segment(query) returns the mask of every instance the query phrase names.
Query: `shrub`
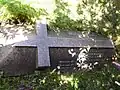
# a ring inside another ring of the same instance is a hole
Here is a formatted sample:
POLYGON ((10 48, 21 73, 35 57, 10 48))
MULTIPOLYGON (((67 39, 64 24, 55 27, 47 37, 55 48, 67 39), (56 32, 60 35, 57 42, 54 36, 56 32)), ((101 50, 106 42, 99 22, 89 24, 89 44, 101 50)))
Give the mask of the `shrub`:
POLYGON ((1 20, 6 22, 7 21, 11 24, 27 23, 31 24, 35 22, 34 21, 38 18, 40 18, 38 17, 42 14, 46 14, 44 12, 46 11, 43 9, 38 9, 38 10, 34 8, 29 5, 25 4, 23 4, 19 1, 15 0, 0 0, 1 10, 0 9, 1 14, 0 18, 1 20))

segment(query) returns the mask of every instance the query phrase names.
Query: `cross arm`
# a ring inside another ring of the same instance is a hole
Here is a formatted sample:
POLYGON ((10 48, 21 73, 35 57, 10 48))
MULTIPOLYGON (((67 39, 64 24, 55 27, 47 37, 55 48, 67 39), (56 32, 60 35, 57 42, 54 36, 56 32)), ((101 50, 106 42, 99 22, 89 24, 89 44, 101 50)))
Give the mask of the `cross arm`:
POLYGON ((111 42, 108 40, 94 40, 87 38, 83 39, 71 38, 66 38, 52 37, 48 37, 48 46, 51 47, 84 47, 82 46, 86 47, 90 46, 91 47, 110 47, 114 48, 111 46, 113 46, 111 42))
POLYGON ((29 39, 31 40, 27 40, 19 42, 14 43, 13 46, 32 46, 36 47, 37 45, 36 46, 37 42, 36 44, 37 41, 33 39, 29 39))

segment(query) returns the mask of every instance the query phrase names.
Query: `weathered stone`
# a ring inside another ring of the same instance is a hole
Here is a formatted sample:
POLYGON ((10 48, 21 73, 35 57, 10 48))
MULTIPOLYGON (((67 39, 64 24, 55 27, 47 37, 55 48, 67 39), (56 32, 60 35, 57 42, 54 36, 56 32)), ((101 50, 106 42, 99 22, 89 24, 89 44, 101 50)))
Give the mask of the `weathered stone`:
POLYGON ((75 48, 68 47, 70 48, 61 47, 63 48, 59 47, 55 47, 57 48, 50 48, 50 55, 51 65, 52 69, 60 70, 62 72, 73 72, 84 69, 88 70, 93 69, 101 68, 104 67, 105 64, 112 62, 112 57, 114 54, 114 49, 112 48, 91 48, 87 51, 86 52, 87 48, 83 47, 85 48, 81 47, 81 49, 77 47, 78 48, 73 47, 75 48))
POLYGON ((0 65, 0 69, 4 71, 5 74, 12 76, 18 75, 22 75, 26 74, 31 73, 36 69, 36 59, 37 51, 36 49, 38 48, 34 47, 26 47, 28 48, 24 47, 16 47, 6 46, 0 49, 2 50, 0 50, 2 53, 0 57, 1 57, 0 65))
POLYGON ((22 34, 23 40, 21 41, 15 41, 20 38, 19 36, 15 39, 13 40, 13 44, 11 43, 10 49, 5 47, 7 50, 4 49, 4 47, 0 50, 4 52, 1 56, 2 57, 0 60, 5 64, 1 63, 0 66, 5 72, 9 74, 14 75, 24 74, 35 70, 35 65, 36 67, 36 68, 41 67, 48 67, 52 66, 54 68, 59 68, 64 71, 71 71, 79 69, 82 69, 87 65, 90 70, 92 65, 93 67, 95 63, 100 61, 106 59, 106 60, 110 58, 111 59, 114 51, 114 47, 112 41, 109 39, 98 34, 94 33, 90 33, 74 31, 59 31, 61 32, 47 31, 47 29, 46 24, 45 24, 38 22, 36 26, 36 34, 31 36, 23 36, 22 34), (106 53, 109 51, 110 54, 108 56, 106 53), (50 48, 54 48, 58 50, 53 50, 50 48), (93 61, 92 63, 87 63, 86 65, 86 62, 90 62, 93 61), (35 48, 27 48, 29 47, 37 47, 35 48), (62 48, 66 48, 67 49, 62 49, 62 48), (36 66, 35 64, 36 61, 36 66), (102 49, 102 53, 101 51, 102 49), (36 53, 37 51, 37 55, 36 53), (6 63, 7 61, 7 65, 6 63))
MULTIPOLYGON (((38 49, 38 60, 37 67, 43 67, 50 66, 49 48, 50 47, 99 47, 103 48, 101 47, 108 48, 114 48, 114 47, 111 40, 106 38, 101 38, 103 39, 99 38, 97 40, 97 34, 96 36, 93 34, 88 34, 90 33, 83 34, 79 32, 67 31, 69 32, 61 32, 57 33, 50 31, 52 32, 49 32, 53 34, 47 34, 47 29, 46 24, 38 23, 36 27, 37 33, 37 35, 31 39, 29 39, 25 41, 19 42, 14 44, 13 46, 36 46, 38 49), (95 37, 93 37, 89 35, 93 35, 95 37)), ((100 37, 99 35, 98 37, 100 37)))

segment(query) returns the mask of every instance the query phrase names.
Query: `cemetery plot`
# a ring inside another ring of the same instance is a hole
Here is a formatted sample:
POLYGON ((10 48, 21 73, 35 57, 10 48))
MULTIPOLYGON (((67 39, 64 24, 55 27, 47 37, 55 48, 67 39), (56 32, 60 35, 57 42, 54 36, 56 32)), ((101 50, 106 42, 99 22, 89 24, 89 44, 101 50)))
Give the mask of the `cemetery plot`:
MULTIPOLYGON (((110 39, 100 35, 93 32, 88 32, 70 31, 64 31, 56 32, 52 30, 48 31, 45 23, 37 22, 36 29, 36 34, 29 38, 24 37, 24 40, 19 42, 15 42, 10 45, 13 48, 15 48, 10 51, 12 53, 7 53, 10 49, 6 50, 2 49, 4 51, 4 55, 2 54, 1 53, 2 56, 6 55, 5 58, 1 58, 0 60, 4 62, 0 64, 1 66, 6 68, 7 66, 7 69, 3 69, 7 72, 12 75, 24 74, 32 71, 36 69, 34 68, 48 67, 57 68, 64 72, 68 71, 71 72, 75 70, 82 69, 86 67, 86 64, 84 63, 88 63, 87 65, 91 62, 100 62, 106 60, 110 60, 114 53, 114 46, 111 40, 110 39), (28 47, 35 47, 37 48, 35 52, 31 56, 31 53, 26 50, 30 48, 28 47), (14 47, 25 47, 22 51, 14 47), (14 64, 10 64, 12 63, 7 61, 11 61, 12 60, 15 61, 14 64), (18 62, 22 63, 20 68, 17 62, 18 62), (33 66, 30 68, 26 66, 32 65, 33 62, 33 66), (58 51, 56 50, 50 48, 54 48, 58 49, 58 51), (7 65, 3 65, 7 62, 8 62, 8 64, 7 65), (109 52, 109 55, 105 54, 109 52), (13 54, 14 50, 16 52, 13 54), (11 66, 13 65, 17 67, 15 67, 11 66), (23 68, 22 65, 26 67, 23 68), (29 62, 33 61, 32 62, 32 63, 29 62), (74 51, 75 49, 75 53, 74 51), (35 63, 36 61, 36 65, 35 63), (25 68, 25 72, 24 70, 25 68)), ((93 65, 94 64, 90 64, 89 66, 90 70, 91 68, 93 65)))

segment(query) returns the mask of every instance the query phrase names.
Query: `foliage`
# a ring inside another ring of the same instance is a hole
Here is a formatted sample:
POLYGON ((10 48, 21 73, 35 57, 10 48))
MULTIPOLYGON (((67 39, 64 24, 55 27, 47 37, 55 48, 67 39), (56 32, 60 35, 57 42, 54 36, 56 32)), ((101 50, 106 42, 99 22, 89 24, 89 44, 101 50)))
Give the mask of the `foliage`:
MULTIPOLYGON (((67 3, 63 1, 65 0, 56 0, 56 3, 57 5, 53 15, 55 16, 51 18, 50 19, 50 27, 55 29, 56 30, 68 30, 73 29, 71 30, 88 31, 88 32, 93 31, 99 33, 108 37, 112 39, 115 45, 117 53, 116 54, 119 61, 120 55, 120 17, 119 19, 120 13, 120 1, 118 0, 79 0, 79 5, 78 3, 77 10, 78 18, 75 20, 70 18, 69 15, 71 11, 68 7, 69 7, 69 4, 65 4, 67 3)), ((74 78, 75 81, 73 86, 78 86, 76 87, 72 87, 67 84, 68 86, 68 90, 119 90, 119 71, 116 70, 110 65, 109 64, 107 68, 103 68, 101 71, 89 72, 79 73, 75 73, 73 74, 74 78), (76 82, 77 84, 77 85, 75 84, 76 82)))
POLYGON ((116 48, 117 54, 116 54, 119 59, 120 54, 119 50, 120 44, 120 24, 120 6, 119 8, 120 1, 118 0, 80 0, 77 6, 77 8, 76 12, 78 13, 75 15, 79 17, 76 19, 72 19, 70 18, 71 10, 69 7, 70 6, 68 2, 64 2, 64 0, 55 0, 56 2, 56 8, 53 13, 52 18, 50 16, 50 27, 55 29, 56 30, 73 30, 86 31, 90 32, 93 31, 99 33, 108 37, 112 39, 114 42, 116 48))
MULTIPOLYGON (((77 10, 78 18, 76 19, 71 19, 69 15, 70 15, 71 11, 69 8, 70 4, 62 0, 55 0, 56 4, 56 8, 53 13, 52 15, 48 15, 49 24, 50 28, 54 28, 56 30, 68 30, 73 29, 71 30, 88 31, 93 31, 99 33, 100 33, 109 37, 113 39, 116 48, 118 60, 120 56, 120 16, 120 1, 118 0, 79 0, 79 5, 78 3, 77 10)), ((27 86, 31 85, 32 86, 34 90, 119 90, 120 88, 120 76, 119 71, 115 69, 112 65, 108 64, 106 67, 102 68, 102 70, 86 72, 78 72, 70 74, 59 74, 50 70, 44 71, 37 71, 33 74, 23 76, 15 77, 9 77, 2 75, 1 74, 0 83, 0 90, 16 90, 17 87, 22 83, 27 86)), ((11 21, 9 22, 18 23, 33 23, 42 14, 46 15, 45 11, 43 9, 37 10, 29 5, 23 4, 20 1, 16 0, 0 0, 1 9, 0 12, 2 12, 2 15, 0 16, 0 20, 11 21)))
POLYGON ((8 22, 12 24, 27 23, 32 24, 36 21, 35 20, 39 18, 39 16, 43 14, 43 15, 46 14, 44 9, 40 9, 38 10, 34 8, 29 5, 25 4, 22 4, 20 1, 16 0, 0 0, 1 9, 0 10, 1 14, 0 18, 2 22, 3 20, 6 21, 10 21, 8 22))
POLYGON ((73 29, 89 31, 93 31, 101 33, 106 35, 108 36, 113 35, 111 36, 116 36, 112 34, 120 33, 119 32, 119 24, 120 18, 118 17, 120 13, 119 14, 119 9, 117 9, 117 7, 113 0, 80 0, 79 5, 78 3, 77 10, 78 16, 77 20, 74 20, 69 17, 69 15, 71 11, 69 8, 69 4, 63 0, 55 0, 56 2, 56 9, 54 11, 54 16, 52 16, 52 20, 50 20, 50 26, 55 27, 53 28, 66 29, 73 29))
POLYGON ((69 18, 70 11, 68 7, 69 7, 69 4, 68 3, 63 1, 64 0, 55 0, 56 5, 56 9, 54 11, 52 16, 50 17, 48 17, 49 22, 50 26, 49 24, 50 28, 55 29, 68 30, 72 29, 77 30, 77 22, 76 22, 73 20, 69 18))
POLYGON ((102 70, 94 71, 84 72, 80 72, 69 74, 71 73, 65 74, 60 74, 51 70, 39 71, 35 71, 35 73, 28 75, 16 77, 9 77, 2 75, 1 74, 0 83, 0 90, 15 90, 22 84, 24 84, 26 86, 30 86, 34 89, 32 90, 119 90, 120 88, 119 84, 118 84, 120 81, 120 76, 119 71, 118 71, 110 65, 109 65, 106 67, 102 68, 102 70))

